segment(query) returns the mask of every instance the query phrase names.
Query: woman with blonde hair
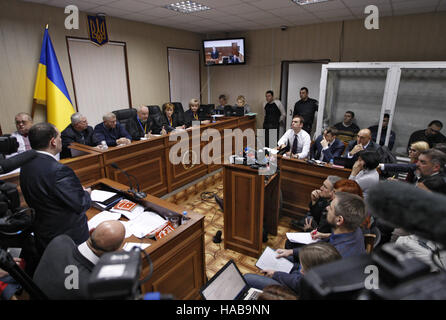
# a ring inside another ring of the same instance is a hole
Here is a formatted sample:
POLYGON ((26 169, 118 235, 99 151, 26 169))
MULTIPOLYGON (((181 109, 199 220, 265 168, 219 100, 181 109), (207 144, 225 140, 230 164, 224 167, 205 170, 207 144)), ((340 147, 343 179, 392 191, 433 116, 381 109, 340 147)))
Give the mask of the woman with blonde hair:
POLYGON ((246 99, 243 95, 239 95, 236 100, 236 107, 244 108, 244 114, 250 113, 250 108, 246 101, 246 99))
POLYGON ((184 124, 187 128, 192 126, 192 122, 197 121, 198 121, 202 124, 206 124, 211 122, 208 120, 201 119, 198 111, 200 107, 200 104, 198 99, 195 98, 190 100, 189 105, 189 110, 187 110, 184 114, 184 124))
POLYGON ((389 173, 393 173, 397 174, 401 172, 407 172, 406 182, 411 183, 416 183, 416 177, 415 173, 416 167, 416 163, 421 152, 429 149, 430 148, 428 143, 424 141, 418 141, 411 144, 409 148, 409 153, 410 163, 406 164, 379 164, 379 169, 384 172, 389 173))

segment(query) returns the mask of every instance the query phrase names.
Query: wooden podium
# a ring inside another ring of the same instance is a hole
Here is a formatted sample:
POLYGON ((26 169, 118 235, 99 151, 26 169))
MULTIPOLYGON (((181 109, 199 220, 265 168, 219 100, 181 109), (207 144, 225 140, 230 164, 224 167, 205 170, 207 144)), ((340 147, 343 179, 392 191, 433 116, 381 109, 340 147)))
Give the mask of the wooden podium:
POLYGON ((279 196, 280 176, 276 173, 270 176, 266 180, 264 175, 259 175, 258 170, 243 165, 225 164, 224 169, 224 244, 226 249, 230 249, 257 258, 263 252, 262 241, 263 227, 270 234, 277 235, 277 231, 279 208, 279 196))

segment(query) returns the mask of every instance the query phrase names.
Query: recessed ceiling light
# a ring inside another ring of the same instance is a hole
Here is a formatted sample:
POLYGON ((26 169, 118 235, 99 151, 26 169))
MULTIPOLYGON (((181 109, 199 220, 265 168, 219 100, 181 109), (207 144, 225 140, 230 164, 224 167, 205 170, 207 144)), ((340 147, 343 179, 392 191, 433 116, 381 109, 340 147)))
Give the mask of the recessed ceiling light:
POLYGON ((180 1, 182 2, 178 2, 165 6, 166 9, 168 9, 179 12, 186 13, 190 13, 208 10, 211 9, 210 7, 197 3, 193 1, 180 1))
POLYGON ((329 1, 330 0, 291 0, 295 3, 301 5, 305 5, 317 3, 329 1))

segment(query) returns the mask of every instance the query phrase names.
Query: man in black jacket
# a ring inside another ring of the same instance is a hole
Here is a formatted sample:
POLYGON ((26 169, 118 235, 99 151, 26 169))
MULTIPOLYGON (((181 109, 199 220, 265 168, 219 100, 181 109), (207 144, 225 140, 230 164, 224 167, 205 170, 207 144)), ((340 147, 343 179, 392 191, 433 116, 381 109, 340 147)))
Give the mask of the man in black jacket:
POLYGON ((54 237, 63 234, 70 236, 75 243, 79 244, 87 240, 89 235, 85 212, 90 208, 91 199, 90 194, 91 190, 83 188, 79 180, 72 169, 58 162, 55 156, 62 150, 61 133, 50 123, 39 123, 30 128, 29 135, 31 147, 39 153, 34 159, 22 166, 20 177, 20 186, 25 199, 30 208, 34 208, 36 213, 35 221, 32 227, 35 237, 37 249, 41 255, 45 248, 54 237))
POLYGON ((62 147, 61 158, 72 158, 71 150, 68 148, 71 143, 74 142, 90 146, 95 146, 101 142, 99 141, 94 141, 93 136, 93 128, 90 126, 88 124, 87 118, 78 112, 71 115, 71 124, 66 127, 61 133, 62 143, 62 147))
POLYGON ((315 114, 318 110, 318 101, 314 99, 308 97, 308 88, 302 87, 300 90, 300 100, 296 102, 294 107, 293 116, 299 115, 304 118, 304 125, 303 130, 310 134, 311 134, 312 125, 313 123, 315 114))
POLYGON ((93 269, 103 254, 107 252, 112 252, 120 249, 123 243, 125 235, 125 229, 123 224, 118 221, 104 221, 96 227, 87 241, 77 246, 67 235, 59 235, 50 242, 42 257, 34 275, 33 280, 39 287, 50 299, 65 300, 89 299, 88 286, 89 278, 93 269))
POLYGON ((139 140, 151 134, 164 134, 166 133, 162 126, 160 119, 157 120, 149 117, 149 108, 146 106, 142 106, 137 109, 137 115, 128 122, 126 127, 133 140, 139 140))

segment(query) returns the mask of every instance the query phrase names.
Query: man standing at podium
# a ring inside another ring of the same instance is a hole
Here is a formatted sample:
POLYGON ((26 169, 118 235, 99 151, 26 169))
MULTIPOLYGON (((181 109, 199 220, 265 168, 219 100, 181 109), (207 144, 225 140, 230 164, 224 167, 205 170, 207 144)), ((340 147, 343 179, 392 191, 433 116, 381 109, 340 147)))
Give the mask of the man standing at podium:
POLYGON ((91 190, 83 188, 78 178, 72 169, 62 164, 56 159, 56 155, 62 150, 61 134, 56 127, 48 123, 38 123, 29 130, 29 139, 32 148, 37 151, 37 156, 21 167, 20 186, 25 199, 28 205, 35 209, 36 215, 32 228, 35 235, 37 251, 41 254, 52 239, 59 235, 64 234, 68 235, 76 244, 80 244, 88 239, 89 233, 85 212, 90 208, 91 199, 90 194, 91 190))
POLYGON ((302 130, 304 123, 304 119, 300 116, 294 116, 291 125, 291 129, 288 129, 278 142, 278 150, 285 148, 290 150, 285 154, 293 158, 303 159, 307 158, 310 149, 311 141, 310 135, 306 131, 302 130))

